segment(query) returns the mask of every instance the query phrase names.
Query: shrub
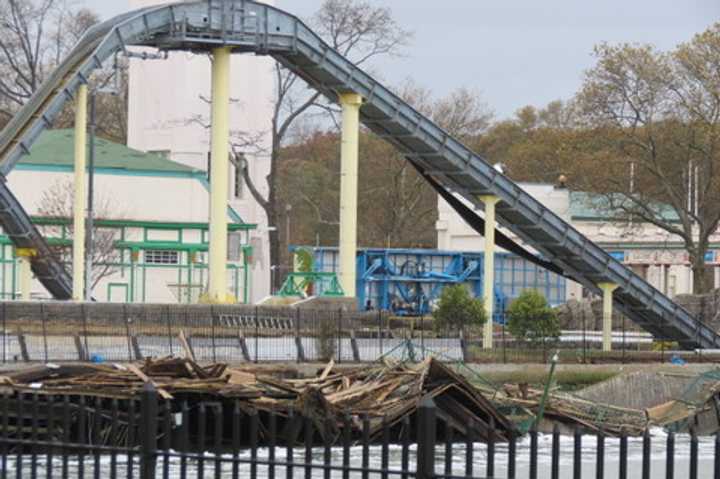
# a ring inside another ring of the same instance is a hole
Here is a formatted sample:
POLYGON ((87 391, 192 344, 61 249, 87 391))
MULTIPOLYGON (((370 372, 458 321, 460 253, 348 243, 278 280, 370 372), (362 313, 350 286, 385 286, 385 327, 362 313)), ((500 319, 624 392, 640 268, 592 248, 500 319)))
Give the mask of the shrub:
POLYGON ((533 344, 546 346, 557 341, 560 335, 560 323, 555 311, 547 302, 544 296, 536 290, 525 290, 511 304, 506 313, 508 319, 507 328, 516 339, 529 342, 533 344))
POLYGON ((436 309, 433 313, 434 326, 436 329, 453 328, 460 328, 476 326, 480 327, 486 322, 487 318, 482 299, 471 297, 466 287, 462 284, 448 285, 443 289, 436 309))

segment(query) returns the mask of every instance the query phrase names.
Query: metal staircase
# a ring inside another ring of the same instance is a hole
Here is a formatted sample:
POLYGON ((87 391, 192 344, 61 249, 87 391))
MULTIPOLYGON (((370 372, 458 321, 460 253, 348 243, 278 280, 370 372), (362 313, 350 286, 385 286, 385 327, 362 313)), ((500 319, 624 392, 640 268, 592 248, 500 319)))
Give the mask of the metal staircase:
MULTIPOLYGON (((298 18, 273 7, 247 0, 214 0, 181 3, 145 9, 113 19, 89 32, 48 82, 17 116, 0 137, 0 172, 6 175, 43 129, 47 127, 79 85, 110 56, 131 46, 148 46, 171 50, 205 50, 222 45, 232 46, 237 51, 271 56, 335 102, 339 93, 354 92, 363 96, 362 121, 371 130, 394 145, 429 179, 445 191, 460 195, 479 207, 478 196, 492 194, 502 199, 497 206, 498 221, 543 256, 536 258, 539 263, 549 262, 590 290, 600 293, 599 282, 619 284, 613 299, 618 308, 640 326, 659 337, 676 340, 687 346, 720 347, 720 336, 609 255, 495 169, 481 157, 470 150, 377 81, 331 48, 298 18)), ((29 232, 27 216, 15 200, 1 219, 7 230, 16 227, 21 235, 29 232)), ((40 250, 44 242, 40 236, 30 235, 34 247, 40 250)), ((52 283, 68 280, 57 277, 43 280, 53 294, 52 283)))

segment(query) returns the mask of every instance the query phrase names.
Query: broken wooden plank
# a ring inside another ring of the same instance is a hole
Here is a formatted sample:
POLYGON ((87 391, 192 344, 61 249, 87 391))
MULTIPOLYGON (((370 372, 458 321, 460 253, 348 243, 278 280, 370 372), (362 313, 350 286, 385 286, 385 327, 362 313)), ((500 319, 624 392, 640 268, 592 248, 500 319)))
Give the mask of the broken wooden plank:
POLYGON ((156 389, 159 395, 164 399, 168 400, 172 400, 173 396, 168 393, 160 387, 151 379, 146 375, 136 366, 131 364, 127 366, 128 370, 134 374, 139 378, 145 383, 149 383, 153 385, 156 389))
POLYGON ((189 343, 183 330, 180 330, 178 337, 180 343, 184 351, 186 358, 191 360, 196 361, 195 355, 189 343))
POLYGON ((327 379, 328 376, 332 370, 335 364, 335 363, 334 359, 331 359, 326 366, 322 372, 319 377, 319 380, 323 381, 327 379))

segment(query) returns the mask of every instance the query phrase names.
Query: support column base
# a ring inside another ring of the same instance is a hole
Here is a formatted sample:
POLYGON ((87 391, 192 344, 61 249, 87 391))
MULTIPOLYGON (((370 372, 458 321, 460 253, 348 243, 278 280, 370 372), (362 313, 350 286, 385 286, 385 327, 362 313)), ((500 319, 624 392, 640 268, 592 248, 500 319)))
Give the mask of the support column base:
POLYGON ((199 304, 212 305, 232 305, 238 303, 237 298, 233 295, 229 293, 223 298, 219 298, 221 299, 211 297, 208 293, 204 293, 206 294, 201 295, 198 301, 199 304))

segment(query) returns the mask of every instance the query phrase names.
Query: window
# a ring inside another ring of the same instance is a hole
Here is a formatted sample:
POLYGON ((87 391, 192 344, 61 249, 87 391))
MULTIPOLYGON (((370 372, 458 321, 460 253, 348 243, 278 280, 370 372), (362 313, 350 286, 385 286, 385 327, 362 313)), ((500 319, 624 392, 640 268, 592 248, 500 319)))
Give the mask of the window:
POLYGON ((234 185, 234 198, 239 199, 243 199, 243 187, 244 181, 242 169, 239 166, 235 166, 234 185))
POLYGON ((178 251, 162 250, 146 250, 144 253, 145 264, 170 265, 175 265, 179 264, 180 260, 178 251))
POLYGON ((242 257, 242 249, 243 245, 241 232, 230 232, 228 235, 228 261, 235 262, 241 261, 242 257))
POLYGON ((245 160, 243 155, 230 155, 230 161, 234 168, 233 189, 233 197, 237 199, 242 199, 243 195, 243 186, 244 182, 243 173, 243 164, 245 160))

